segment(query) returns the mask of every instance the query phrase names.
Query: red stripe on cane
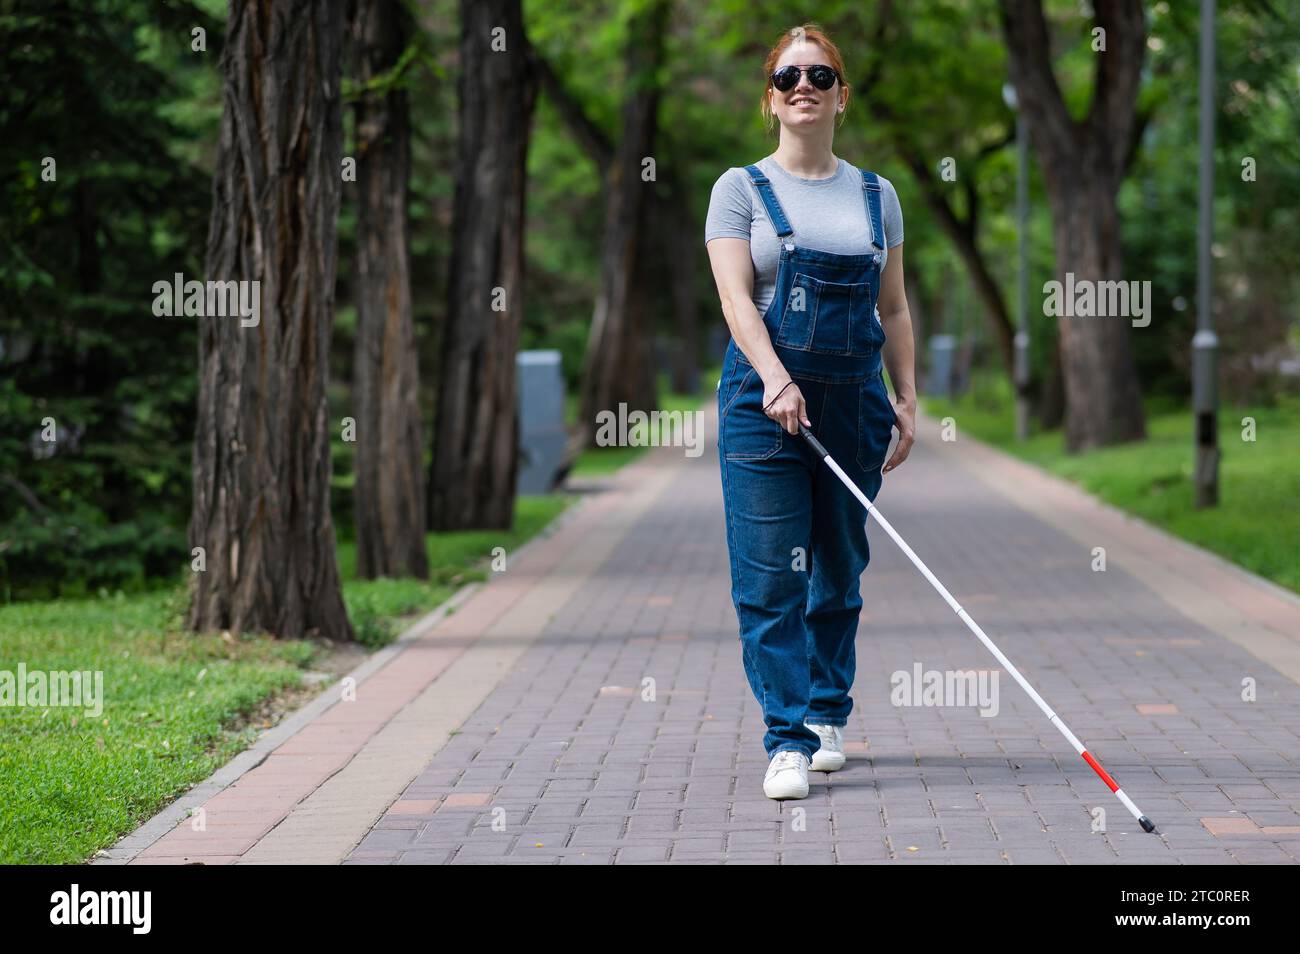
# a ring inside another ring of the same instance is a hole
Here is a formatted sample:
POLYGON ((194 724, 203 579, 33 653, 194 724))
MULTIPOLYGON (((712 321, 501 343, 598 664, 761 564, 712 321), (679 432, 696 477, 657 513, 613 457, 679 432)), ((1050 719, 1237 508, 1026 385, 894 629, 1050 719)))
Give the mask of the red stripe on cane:
POLYGON ((1084 760, 1088 763, 1107 785, 1113 793, 1119 790, 1119 786, 1094 758, 1086 750, 1081 753, 1084 760))

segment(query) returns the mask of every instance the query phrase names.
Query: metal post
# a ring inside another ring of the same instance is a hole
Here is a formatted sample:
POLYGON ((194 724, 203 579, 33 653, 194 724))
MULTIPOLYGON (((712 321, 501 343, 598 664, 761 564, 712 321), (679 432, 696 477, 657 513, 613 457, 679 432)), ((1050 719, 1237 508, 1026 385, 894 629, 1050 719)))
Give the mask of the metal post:
POLYGON ((1213 328, 1212 297, 1213 155, 1215 106, 1215 0, 1201 0, 1199 84, 1199 179, 1197 277, 1197 330, 1193 338, 1193 401, 1195 424, 1195 459, 1194 463, 1195 503, 1198 508, 1218 505, 1217 389, 1216 374, 1218 340, 1213 328))
POLYGON ((1029 437, 1030 338, 1029 325, 1029 303, 1027 233, 1028 223, 1028 142, 1023 114, 1017 112, 1017 177, 1018 291, 1017 295, 1018 329, 1014 340, 1015 348, 1016 432, 1017 440, 1024 441, 1029 437))

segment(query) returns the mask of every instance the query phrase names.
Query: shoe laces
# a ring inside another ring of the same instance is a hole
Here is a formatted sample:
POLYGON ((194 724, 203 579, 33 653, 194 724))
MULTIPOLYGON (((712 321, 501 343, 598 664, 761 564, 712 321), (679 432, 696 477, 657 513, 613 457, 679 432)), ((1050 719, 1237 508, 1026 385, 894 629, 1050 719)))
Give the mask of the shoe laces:
POLYGON ((808 727, 818 735, 823 745, 834 744, 836 737, 836 726, 820 724, 807 724, 808 727))
POLYGON ((797 769, 799 765, 799 760, 802 754, 791 749, 787 749, 777 753, 773 760, 773 767, 775 773, 789 769, 797 769))

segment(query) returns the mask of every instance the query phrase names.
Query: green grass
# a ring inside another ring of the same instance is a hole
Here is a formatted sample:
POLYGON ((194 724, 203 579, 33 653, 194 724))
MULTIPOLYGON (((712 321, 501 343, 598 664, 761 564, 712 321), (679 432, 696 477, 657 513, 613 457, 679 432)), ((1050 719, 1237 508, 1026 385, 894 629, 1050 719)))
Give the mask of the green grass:
POLYGON ((952 416, 960 433, 965 432, 1078 485, 1107 502, 1296 592, 1300 592, 1300 401, 1299 395, 1281 396, 1275 406, 1221 407, 1219 415, 1220 499, 1217 507, 1199 509, 1194 506, 1192 412, 1155 399, 1146 403, 1148 437, 1145 441, 1067 455, 1061 431, 1036 433, 1023 443, 1015 440, 1012 392, 1004 375, 977 376, 971 391, 957 400, 921 398, 925 412, 937 418, 952 416), (1243 417, 1255 420, 1255 441, 1243 440, 1243 417))
POLYGON ((179 590, 123 597, 14 604, 0 608, 0 669, 16 673, 20 661, 29 670, 102 671, 103 712, 93 717, 83 709, 7 705, 0 709, 0 863, 76 863, 126 832, 249 744, 257 730, 222 731, 263 699, 299 682, 301 670, 317 653, 311 643, 255 637, 239 639, 181 634, 179 590))
MULTIPOLYGON (((573 476, 587 477, 604 475, 615 471, 641 456, 651 444, 643 446, 623 446, 591 447, 581 452, 572 471, 573 476)), ((716 393, 715 387, 721 373, 721 364, 701 369, 698 392, 694 394, 681 394, 670 390, 668 373, 662 371, 659 377, 660 411, 695 411, 716 393)), ((577 394, 566 397, 566 422, 571 427, 576 422, 579 411, 577 394)), ((665 443, 671 439, 669 422, 661 420, 658 439, 665 443)))
MULTIPOLYGON (((57 670, 103 672, 102 713, 91 716, 82 708, 0 705, 0 863, 78 863, 128 832, 249 745, 261 730, 261 721, 250 717, 273 696, 302 684, 302 672, 321 652, 314 642, 248 635, 237 638, 186 633, 182 628, 183 588, 143 593, 0 606, 0 672, 57 670)), ((355 546, 341 543, 339 557, 345 600, 360 640, 373 648, 393 639, 406 617, 440 605, 465 581, 485 578, 492 547, 503 546, 508 557, 568 506, 573 498, 559 494, 518 498, 513 530, 428 534, 431 580, 355 580, 355 546)))
MULTIPOLYGON (((183 631, 184 590, 175 587, 147 593, 0 606, 0 672, 65 670, 103 672, 103 712, 92 717, 79 708, 0 705, 0 863, 78 863, 125 834, 252 743, 263 727, 257 710, 283 691, 302 686, 302 674, 322 649, 308 640, 278 640, 265 635, 199 636, 183 631)), ((359 641, 372 649, 391 641, 409 619, 446 601, 464 582, 486 579, 493 547, 505 547, 506 558, 561 513, 575 498, 565 494, 519 497, 513 530, 428 534, 430 579, 357 580, 355 544, 344 539, 337 548, 344 598, 359 641)), ((606 474, 640 456, 645 447, 613 447, 588 450, 574 468, 578 474, 606 474)), ((662 378, 663 410, 694 410, 711 395, 721 368, 703 369, 699 395, 673 394, 662 378)))

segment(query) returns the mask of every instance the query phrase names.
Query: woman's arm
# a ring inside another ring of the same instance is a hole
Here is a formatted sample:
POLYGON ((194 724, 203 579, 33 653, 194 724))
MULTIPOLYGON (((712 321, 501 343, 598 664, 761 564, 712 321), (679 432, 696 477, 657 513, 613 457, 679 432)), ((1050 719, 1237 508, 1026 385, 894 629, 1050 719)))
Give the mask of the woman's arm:
POLYGON ((797 435, 799 422, 811 427, 802 394, 776 355, 767 329, 752 300, 753 282, 753 264, 749 242, 739 238, 716 238, 706 243, 724 317, 737 345, 757 371, 764 384, 764 405, 767 415, 781 423, 788 433, 797 435))
POLYGON ((887 340, 882 356, 895 390, 894 406, 897 414, 900 438, 893 455, 883 468, 885 472, 892 470, 907 458, 915 438, 916 391, 915 386, 915 344, 911 318, 904 287, 903 258, 904 242, 888 250, 886 265, 882 276, 877 305, 887 340))

